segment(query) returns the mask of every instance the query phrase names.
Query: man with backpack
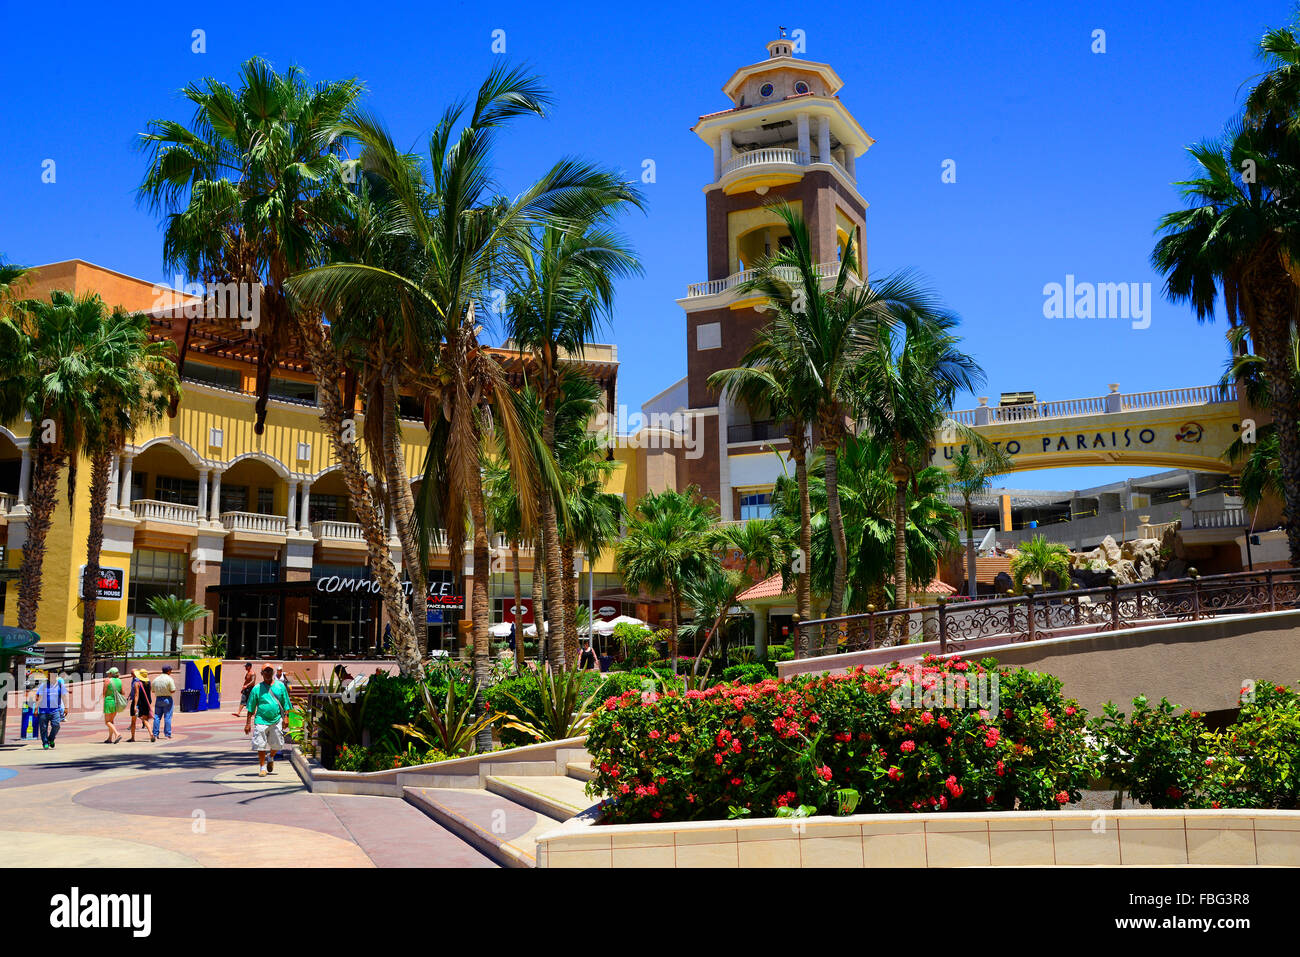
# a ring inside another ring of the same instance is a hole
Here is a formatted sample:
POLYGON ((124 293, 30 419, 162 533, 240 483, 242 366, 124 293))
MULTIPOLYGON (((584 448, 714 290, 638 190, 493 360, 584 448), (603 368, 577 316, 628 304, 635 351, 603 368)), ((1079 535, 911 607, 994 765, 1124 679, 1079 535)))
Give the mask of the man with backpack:
POLYGON ((262 682, 254 686, 249 695, 245 733, 251 733, 251 746, 259 755, 259 776, 264 776, 269 772, 273 772, 275 756, 284 746, 284 720, 291 707, 288 693, 283 683, 274 680, 276 670, 269 665, 262 668, 262 682))

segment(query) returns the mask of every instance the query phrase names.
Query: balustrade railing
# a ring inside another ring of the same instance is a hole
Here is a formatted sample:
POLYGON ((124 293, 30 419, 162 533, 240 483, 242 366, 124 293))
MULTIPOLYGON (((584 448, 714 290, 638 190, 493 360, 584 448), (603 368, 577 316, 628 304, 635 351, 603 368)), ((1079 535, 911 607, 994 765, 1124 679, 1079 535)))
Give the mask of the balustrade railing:
POLYGON ((189 525, 198 525, 198 506, 147 499, 138 499, 130 502, 130 509, 137 518, 189 525))
MULTIPOLYGON (((732 274, 722 279, 690 284, 687 289, 687 299, 721 294, 756 276, 756 270, 747 269, 732 274)), ((839 262, 818 263, 815 270, 818 277, 824 279, 836 276, 839 269, 839 262)), ((798 278, 797 270, 792 267, 777 267, 774 271, 776 275, 788 282, 794 283, 798 278)))
POLYGON ((1238 507, 1232 507, 1223 509, 1200 511, 1192 511, 1192 528, 1197 529, 1242 528, 1249 526, 1249 515, 1246 509, 1238 507))
POLYGON ((757 165, 780 164, 807 166, 810 162, 809 154, 795 149, 785 148, 762 148, 735 155, 721 170, 724 177, 737 170, 757 165))
POLYGON ((7 493, 0 493, 0 514, 6 514, 14 508, 16 500, 16 495, 7 493))
POLYGON ((244 531, 267 534, 285 534, 287 527, 287 516, 257 513, 242 511, 229 511, 219 514, 220 523, 227 529, 234 531, 244 531))
POLYGON ((1223 614, 1250 614, 1294 608, 1300 603, 1300 568, 1199 576, 1192 570, 1187 578, 1037 593, 1027 586, 1025 594, 997 599, 940 601, 937 605, 880 611, 869 608, 868 613, 796 623, 795 658, 807 658, 925 642, 937 642, 939 654, 967 651, 968 643, 978 640, 985 644, 1031 641, 1065 632, 1111 631, 1164 621, 1195 621, 1223 614))
POLYGON ((356 523, 343 522, 330 520, 318 520, 310 523, 311 533, 316 540, 329 539, 349 541, 364 541, 361 525, 356 523))
POLYGON ((1217 384, 1137 393, 1114 393, 1109 395, 991 407, 985 406, 975 409, 955 410, 948 413, 948 418, 960 424, 972 426, 997 423, 1005 423, 1189 406, 1236 401, 1236 386, 1217 384))

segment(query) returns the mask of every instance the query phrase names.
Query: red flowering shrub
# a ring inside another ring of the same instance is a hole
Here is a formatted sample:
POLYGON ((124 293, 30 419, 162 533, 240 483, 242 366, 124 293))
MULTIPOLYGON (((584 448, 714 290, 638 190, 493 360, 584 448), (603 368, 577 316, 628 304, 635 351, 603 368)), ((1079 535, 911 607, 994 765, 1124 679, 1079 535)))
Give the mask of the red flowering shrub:
POLYGON ((1058 679, 1023 671, 993 670, 986 664, 928 658, 916 666, 858 669, 848 674, 811 676, 661 695, 632 691, 608 699, 595 717, 586 741, 598 774, 589 789, 618 798, 606 809, 611 822, 723 818, 748 813, 769 817, 779 808, 811 805, 826 814, 841 806, 836 794, 848 788, 859 792, 858 812, 1009 809, 1015 806, 1052 809, 1077 798, 1093 767, 1082 733, 1086 716, 1075 702, 1062 699, 1058 679))

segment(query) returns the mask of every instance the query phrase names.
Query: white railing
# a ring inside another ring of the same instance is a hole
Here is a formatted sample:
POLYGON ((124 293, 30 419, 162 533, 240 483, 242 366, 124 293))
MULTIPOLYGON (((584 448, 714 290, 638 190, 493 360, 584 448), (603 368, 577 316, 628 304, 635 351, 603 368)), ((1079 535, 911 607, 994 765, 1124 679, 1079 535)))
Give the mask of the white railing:
POLYGON ((1197 529, 1243 528, 1249 525, 1247 511, 1243 508, 1228 508, 1219 510, 1193 511, 1193 519, 1192 528, 1197 529))
POLYGON ((16 496, 8 493, 0 493, 0 514, 6 514, 14 508, 16 500, 16 496))
POLYGON ((285 534, 287 529, 287 516, 257 513, 242 511, 229 511, 219 514, 220 523, 227 529, 234 531, 243 531, 266 534, 285 534))
POLYGON ((189 525, 198 525, 198 507, 194 505, 179 504, 147 499, 131 501, 129 507, 137 518, 189 525))
POLYGON ((1203 386, 1125 394, 1121 397, 1124 411, 1146 409, 1156 409, 1236 401, 1236 386, 1223 387, 1218 385, 1203 386))
MULTIPOLYGON (((747 269, 721 279, 687 285, 687 298, 693 298, 716 295, 726 292, 757 276, 757 270, 747 269)), ((834 278, 839 272, 839 262, 819 263, 815 268, 816 275, 821 279, 834 278)), ((798 272, 792 267, 777 267, 773 272, 780 278, 792 284, 798 280, 798 272)))
POLYGON ((329 539, 360 542, 364 540, 361 524, 327 520, 320 520, 309 523, 314 538, 318 540, 329 539))
POLYGON ((1071 399, 1045 401, 1019 405, 984 407, 949 412, 947 417, 959 424, 971 426, 1136 411, 1236 402, 1236 386, 1209 385, 1138 393, 1113 393, 1109 395, 1071 399))
POLYGON ((722 169, 723 178, 736 170, 758 165, 779 164, 801 166, 810 166, 810 157, 808 153, 788 148, 763 148, 735 155, 722 169))

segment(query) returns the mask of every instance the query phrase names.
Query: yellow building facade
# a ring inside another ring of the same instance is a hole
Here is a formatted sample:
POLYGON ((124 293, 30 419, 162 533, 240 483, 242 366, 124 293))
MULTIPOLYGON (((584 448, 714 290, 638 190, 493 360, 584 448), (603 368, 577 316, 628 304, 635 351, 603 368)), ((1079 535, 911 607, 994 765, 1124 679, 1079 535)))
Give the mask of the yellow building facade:
MULTIPOLYGON (((167 627, 147 606, 155 594, 183 595, 209 608, 210 616, 184 629, 189 644, 205 633, 228 635, 231 655, 363 654, 383 648, 383 613, 366 564, 366 548, 327 436, 319 423, 311 369, 291 351, 272 369, 265 427, 260 435, 254 430, 256 369, 250 340, 228 325, 212 328, 183 317, 192 296, 77 260, 36 268, 20 296, 45 299, 55 289, 100 295, 108 305, 151 314, 157 338, 171 337, 184 349, 182 396, 174 415, 141 430, 113 465, 100 563, 104 570, 96 619, 132 627, 137 633, 136 651, 161 651, 168 645, 167 627)), ((89 527, 89 462, 82 460, 70 511, 64 477, 46 548, 37 630, 47 651, 56 652, 79 643, 82 618, 80 584, 89 527)), ((4 544, 3 622, 17 622, 18 570, 25 546, 32 423, 22 420, 0 424, 0 539, 4 544)), ((455 645, 475 572, 468 545, 464 568, 451 568, 444 543, 431 558, 429 635, 432 647, 455 645)), ((405 396, 401 405, 403 449, 410 480, 418 486, 427 444, 422 403, 405 396)), ((496 539, 490 579, 495 621, 513 620, 513 570, 507 542, 496 539)), ((607 489, 633 504, 639 495, 637 451, 617 442, 607 489)), ((579 363, 602 385, 612 406, 616 392, 617 352, 614 346, 593 345, 579 363)), ((612 550, 583 568, 581 594, 615 592, 612 550)), ((524 547, 519 558, 526 600, 531 596, 532 548, 524 547)), ((522 376, 520 357, 503 351, 500 357, 513 374, 522 376)), ((401 548, 390 523, 390 553, 401 568, 401 548)), ((357 404, 356 432, 362 442, 365 415, 357 404)), ((519 623, 532 622, 531 601, 525 601, 519 623)))

